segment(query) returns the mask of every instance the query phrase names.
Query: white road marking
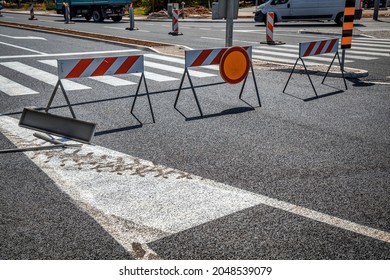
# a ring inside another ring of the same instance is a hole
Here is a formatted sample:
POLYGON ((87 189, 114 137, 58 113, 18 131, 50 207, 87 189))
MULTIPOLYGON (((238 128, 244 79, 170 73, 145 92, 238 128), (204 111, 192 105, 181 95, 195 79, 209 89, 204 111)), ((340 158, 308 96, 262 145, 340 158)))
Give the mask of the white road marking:
POLYGON ((3 34, 0 34, 0 36, 13 39, 20 40, 46 40, 45 38, 41 37, 27 36, 19 37, 15 36, 11 36, 3 34))
POLYGON ((43 53, 39 55, 24 55, 4 56, 0 56, 0 59, 8 59, 13 58, 15 59, 22 58, 47 57, 56 57, 71 56, 90 55, 100 54, 123 53, 136 52, 140 50, 134 49, 128 49, 126 50, 121 50, 101 51, 83 52, 63 53, 59 53, 49 54, 43 53))
MULTIPOLYGON (((0 64, 13 70, 43 82, 50 85, 54 86, 57 84, 58 80, 58 76, 42 70, 30 66, 19 62, 2 62, 4 63, 0 63, 0 64)), ((90 87, 85 86, 81 84, 73 82, 69 80, 63 80, 63 84, 65 89, 68 90, 79 90, 90 89, 90 87)))
POLYGON ((220 41, 224 41, 226 39, 211 37, 200 37, 201 39, 214 40, 220 41))
POLYGON ((32 49, 19 46, 7 43, 1 42, 0 43, 1 44, 12 47, 24 50, 31 52, 36 53, 43 55, 46 55, 46 53, 38 51, 32 49))
MULTIPOLYGON (((122 79, 112 76, 98 76, 94 77, 88 77, 91 79, 110 85, 115 86, 120 86, 133 85, 137 83, 122 79)), ((39 60, 39 62, 52 66, 57 68, 58 66, 57 64, 57 60, 39 60)))
MULTIPOLYGON (((175 73, 183 74, 184 72, 184 68, 182 68, 171 66, 164 64, 156 63, 148 61, 145 61, 144 64, 147 67, 154 68, 158 69, 175 73)), ((207 77, 211 77, 216 76, 215 74, 211 74, 203 72, 193 70, 189 70, 190 75, 194 77, 202 78, 207 77)))
MULTIPOLYGON (((85 145, 79 150, 70 149, 60 150, 52 150, 24 153, 56 183, 58 187, 72 198, 77 204, 94 218, 123 245, 128 249, 131 242, 147 243, 197 226, 251 207, 259 205, 264 205, 284 211, 335 227, 385 242, 390 243, 390 233, 306 208, 294 204, 247 191, 164 166, 156 165, 151 162, 99 146, 85 145), (126 229, 123 233, 116 229, 120 227, 119 220, 126 225, 126 229), (117 222, 109 223, 114 216, 117 222)), ((34 137, 32 131, 18 126, 18 120, 7 116, 0 116, 0 132, 4 135, 17 147, 40 145, 42 141, 34 137)))
POLYGON ((39 93, 31 89, 13 81, 7 78, 0 75, 0 91, 10 96, 15 96, 26 95, 37 94, 39 93))
MULTIPOLYGON (((155 80, 153 81, 161 82, 172 81, 179 80, 176 78, 167 76, 158 74, 156 73, 145 71, 144 72, 146 79, 155 80)), ((132 75, 140 77, 141 75, 141 73, 138 73, 134 74, 130 74, 132 75)))

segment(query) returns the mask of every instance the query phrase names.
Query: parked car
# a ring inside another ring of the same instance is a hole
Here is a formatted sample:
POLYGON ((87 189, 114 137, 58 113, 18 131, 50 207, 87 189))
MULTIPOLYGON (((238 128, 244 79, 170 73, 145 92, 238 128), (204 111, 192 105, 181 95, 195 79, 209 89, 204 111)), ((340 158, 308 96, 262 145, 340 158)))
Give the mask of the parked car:
MULTIPOLYGON (((255 22, 266 22, 266 14, 269 12, 274 12, 275 16, 275 22, 292 21, 302 21, 325 20, 334 21, 339 25, 343 24, 345 4, 345 0, 270 0, 256 7, 255 17, 254 18, 255 22)), ((355 19, 360 19, 362 15, 362 0, 355 0, 355 19)))

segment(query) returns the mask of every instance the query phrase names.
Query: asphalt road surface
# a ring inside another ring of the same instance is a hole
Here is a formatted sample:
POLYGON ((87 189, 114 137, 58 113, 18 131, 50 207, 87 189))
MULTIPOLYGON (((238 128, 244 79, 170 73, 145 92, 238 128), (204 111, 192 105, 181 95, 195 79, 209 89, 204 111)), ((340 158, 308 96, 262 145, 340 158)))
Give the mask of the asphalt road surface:
MULTIPOLYGON (((97 123, 97 130, 91 144, 78 149, 50 150, 33 152, 0 154, 1 175, 0 208, 0 259, 192 259, 390 259, 389 165, 390 161, 390 100, 388 84, 348 80, 346 91, 341 77, 329 77, 321 84, 323 73, 310 73, 320 98, 316 98, 306 75, 295 73, 284 94, 282 93, 292 67, 254 69, 262 106, 258 106, 253 80, 250 74, 244 89, 243 101, 238 98, 241 85, 212 84, 222 82, 217 69, 197 67, 190 74, 196 87, 196 91, 204 116, 200 118, 192 90, 187 89, 182 92, 178 101, 178 111, 173 108, 184 66, 183 59, 124 46, 2 27, 1 33, 0 79, 8 86, 0 89, 0 144, 2 149, 45 144, 33 136, 34 131, 18 127, 18 121, 24 107, 45 108, 56 82, 56 60, 81 57, 144 54, 146 79, 156 120, 153 124, 143 86, 134 112, 142 122, 142 127, 129 112, 140 76, 133 75, 117 76, 119 80, 75 79, 65 87, 78 119, 97 123)), ((60 92, 50 113, 71 116, 60 92)), ((189 86, 187 78, 184 85, 189 86)))

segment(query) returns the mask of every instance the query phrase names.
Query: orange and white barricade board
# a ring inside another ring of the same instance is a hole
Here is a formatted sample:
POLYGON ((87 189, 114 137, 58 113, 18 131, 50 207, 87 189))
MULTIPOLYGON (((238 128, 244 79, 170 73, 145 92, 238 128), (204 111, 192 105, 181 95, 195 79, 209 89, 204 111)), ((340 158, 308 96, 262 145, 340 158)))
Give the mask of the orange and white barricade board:
POLYGON ((202 87, 206 86, 217 85, 225 82, 231 84, 235 84, 243 82, 239 96, 239 100, 243 100, 242 95, 249 71, 251 70, 259 107, 262 107, 252 64, 252 46, 247 46, 243 47, 233 46, 235 47, 195 50, 189 50, 185 51, 185 68, 174 104, 174 108, 180 112, 177 107, 178 100, 183 87, 184 80, 187 75, 195 100, 201 116, 203 117, 203 113, 190 75, 189 68, 213 65, 219 65, 220 74, 224 82, 221 82, 212 84, 202 85, 202 87))
POLYGON ((309 74, 306 66, 304 62, 303 58, 313 56, 331 53, 335 53, 335 54, 322 81, 322 85, 323 84, 337 56, 340 67, 341 74, 344 82, 345 88, 348 90, 343 70, 341 68, 341 64, 340 57, 338 52, 339 44, 339 39, 335 38, 336 39, 332 39, 317 41, 299 43, 299 56, 296 61, 292 70, 283 91, 284 94, 286 89, 299 60, 301 60, 312 87, 317 98, 319 97, 312 81, 309 74))
POLYGON ((144 55, 134 55, 132 56, 122 56, 110 57, 90 58, 74 59, 58 60, 58 81, 53 92, 45 111, 47 113, 58 89, 60 86, 73 117, 76 118, 75 114, 70 103, 62 83, 61 79, 68 79, 89 77, 102 76, 124 75, 125 74, 141 73, 141 75, 131 108, 130 113, 141 123, 137 117, 133 113, 134 108, 141 84, 142 80, 143 80, 153 121, 154 124, 155 120, 144 73, 144 55))

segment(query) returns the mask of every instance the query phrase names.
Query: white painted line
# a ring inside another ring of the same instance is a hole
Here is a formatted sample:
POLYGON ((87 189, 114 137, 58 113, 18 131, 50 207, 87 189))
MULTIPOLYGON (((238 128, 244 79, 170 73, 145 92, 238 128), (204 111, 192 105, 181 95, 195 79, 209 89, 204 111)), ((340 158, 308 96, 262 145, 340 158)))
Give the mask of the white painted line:
MULTIPOLYGON (((151 58, 153 59, 166 61, 175 63, 183 65, 185 64, 185 60, 181 58, 172 57, 170 56, 166 56, 154 54, 145 54, 144 56, 147 58, 151 58)), ((219 71, 219 66, 217 65, 210 65, 206 66, 200 66, 203 68, 219 71)))
MULTIPOLYGON (((147 243, 180 232, 257 205, 264 205, 304 217, 310 220, 322 223, 388 243, 390 243, 390 233, 316 211, 294 204, 247 191, 164 166, 156 165, 151 162, 99 146, 85 145, 79 150, 71 149, 38 151, 25 153, 33 162, 55 182, 57 186, 85 211, 93 217, 124 246, 133 242, 147 243), (125 223, 127 229, 123 232, 117 232, 118 223, 109 223, 113 216, 125 223)), ((34 137, 32 131, 18 126, 18 120, 7 116, 0 116, 0 132, 5 135, 16 147, 41 145, 42 141, 34 137)))
MULTIPOLYGON (((54 86, 57 84, 58 80, 58 76, 42 70, 30 66, 19 62, 2 62, 4 63, 0 63, 0 64, 13 70, 21 73, 30 77, 38 80, 50 85, 54 86)), ((84 86, 84 85, 67 80, 63 80, 63 83, 65 90, 79 90, 90 89, 90 87, 84 86)))
MULTIPOLYGON (((282 63, 283 64, 294 64, 296 63, 296 59, 291 59, 274 57, 257 55, 252 55, 253 58, 265 61, 282 63)), ((305 61, 305 64, 308 65, 325 65, 322 63, 316 63, 308 61, 305 61)))
POLYGON ((47 57, 54 57, 73 56, 86 55, 105 54, 109 54, 114 53, 112 54, 119 53, 117 54, 124 53, 136 52, 140 50, 134 49, 129 49, 125 50, 121 50, 101 51, 83 52, 65 53, 61 53, 47 54, 43 53, 39 55, 24 55, 4 56, 0 56, 0 59, 8 59, 12 58, 16 59, 18 58, 22 58, 47 57))
MULTIPOLYGON (((253 50, 261 50, 272 51, 274 52, 276 56, 282 52, 283 53, 291 53, 295 54, 296 57, 298 57, 298 49, 293 46, 290 48, 283 47, 277 46, 272 46, 262 45, 260 46, 255 46, 257 47, 253 50)), ((377 57, 363 56, 359 55, 350 55, 349 52, 346 56, 347 58, 361 60, 370 60, 377 59, 377 57)), ((330 57, 332 60, 335 54, 336 53, 329 53, 325 54, 321 54, 320 57, 330 57)))
POLYGON ((354 36, 353 41, 354 43, 354 41, 374 43, 381 44, 390 45, 390 40, 386 39, 381 39, 369 38, 365 39, 361 38, 355 38, 354 36))
POLYGON ((226 39, 211 37, 199 37, 202 39, 211 40, 223 41, 226 39))
POLYGON ((42 37, 26 36, 21 37, 11 36, 3 34, 0 34, 0 36, 13 39, 20 40, 46 40, 46 39, 42 37))
POLYGON ((15 45, 2 42, 0 42, 0 44, 1 44, 12 47, 24 50, 31 52, 36 53, 43 55, 46 55, 46 53, 42 52, 27 48, 15 45))
POLYGON ((91 79, 107 84, 113 86, 120 86, 135 85, 136 83, 126 80, 122 79, 112 76, 97 76, 95 77, 88 77, 91 79))
MULTIPOLYGON (((99 76, 95 77, 88 77, 91 79, 110 85, 115 86, 120 86, 133 85, 137 83, 122 79, 112 76, 99 76)), ((57 60, 39 60, 39 62, 52 66, 57 68, 58 67, 57 62, 57 60)))
POLYGON ((0 92, 4 92, 6 94, 10 96, 17 96, 26 95, 37 94, 39 93, 31 89, 13 81, 7 78, 0 75, 0 92))
POLYGON ((346 49, 346 57, 350 54, 360 54, 364 56, 368 54, 373 55, 377 57, 389 57, 389 54, 385 53, 375 53, 364 51, 357 51, 352 49, 348 49, 347 51, 346 49))
MULTIPOLYGON (((158 74, 156 73, 145 71, 144 72, 146 79, 155 80, 153 81, 162 82, 172 81, 179 80, 176 78, 167 76, 158 74)), ((138 73, 134 74, 130 74, 139 77, 141 76, 141 73, 138 73)))
MULTIPOLYGON (((144 64, 147 67, 154 68, 175 73, 183 74, 184 72, 184 68, 182 68, 171 66, 164 64, 157 63, 148 61, 145 61, 144 64)), ((202 78, 207 77, 211 77, 216 76, 215 74, 211 74, 203 72, 193 70, 189 70, 190 75, 194 77, 202 78)))
MULTIPOLYGON (((253 53, 265 55, 274 55, 277 57, 283 57, 298 58, 298 54, 291 54, 284 52, 283 53, 279 52, 267 51, 263 50, 253 49, 253 53)), ((319 56, 309 56, 311 57, 307 57, 303 58, 306 60, 307 59, 318 61, 325 61, 330 63, 332 60, 332 58, 323 57, 319 56)), ((345 62, 353 62, 350 60, 345 60, 345 62)))
POLYGON ((369 51, 374 54, 379 53, 387 53, 388 56, 390 56, 390 51, 388 48, 387 50, 378 48, 359 47, 358 47, 352 43, 352 45, 351 49, 354 50, 362 50, 369 51))
POLYGON ((357 46, 364 46, 375 47, 383 49, 387 49, 388 51, 390 50, 390 46, 388 45, 386 45, 382 43, 378 43, 374 44, 370 43, 364 43, 357 41, 359 42, 353 41, 352 42, 352 47, 357 46))

